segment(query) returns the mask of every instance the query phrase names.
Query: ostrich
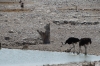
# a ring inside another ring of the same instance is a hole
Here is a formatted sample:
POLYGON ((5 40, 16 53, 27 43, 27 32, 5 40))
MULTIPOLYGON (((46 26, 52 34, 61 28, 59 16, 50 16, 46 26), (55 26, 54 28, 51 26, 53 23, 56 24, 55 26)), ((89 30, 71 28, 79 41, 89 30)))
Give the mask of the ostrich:
POLYGON ((85 55, 87 55, 87 45, 92 43, 91 38, 81 38, 79 42, 79 54, 81 50, 82 52, 81 46, 84 46, 85 50, 85 55))
MULTIPOLYGON (((69 52, 70 52, 72 48, 74 48, 74 53, 75 51, 75 47, 74 43, 75 45, 78 41, 79 43, 79 39, 74 37, 69 37, 65 42, 65 44, 69 44, 69 45, 73 44, 73 47, 72 47, 68 50, 66 51, 69 52)), ((62 45, 65 45, 63 43, 62 41, 62 45)), ((61 47, 62 47, 62 46, 61 45, 61 47)))

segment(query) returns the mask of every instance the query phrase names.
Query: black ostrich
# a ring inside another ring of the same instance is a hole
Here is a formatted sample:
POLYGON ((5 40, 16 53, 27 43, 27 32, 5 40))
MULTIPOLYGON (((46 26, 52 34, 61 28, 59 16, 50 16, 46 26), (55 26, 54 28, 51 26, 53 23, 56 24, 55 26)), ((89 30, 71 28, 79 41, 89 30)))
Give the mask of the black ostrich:
POLYGON ((87 55, 87 45, 92 43, 91 38, 81 38, 79 42, 79 54, 81 50, 82 52, 81 46, 84 46, 85 50, 85 55, 87 55))
MULTIPOLYGON (((72 48, 74 48, 74 53, 75 51, 75 45, 78 41, 79 43, 79 39, 74 37, 69 37, 65 42, 65 44, 69 44, 69 45, 73 44, 73 47, 72 47, 68 50, 66 51, 69 52, 70 52, 72 48)), ((62 45, 65 45, 63 43, 62 41, 62 45)), ((61 45, 61 47, 62 47, 62 46, 61 45)))

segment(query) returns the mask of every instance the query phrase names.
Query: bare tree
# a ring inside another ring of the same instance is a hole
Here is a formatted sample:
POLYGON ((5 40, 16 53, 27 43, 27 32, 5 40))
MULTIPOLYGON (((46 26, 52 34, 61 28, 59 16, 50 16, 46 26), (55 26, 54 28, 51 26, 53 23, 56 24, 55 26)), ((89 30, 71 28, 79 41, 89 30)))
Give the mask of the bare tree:
POLYGON ((44 44, 50 44, 50 23, 48 24, 43 28, 45 28, 45 32, 37 30, 37 31, 40 35, 44 44))

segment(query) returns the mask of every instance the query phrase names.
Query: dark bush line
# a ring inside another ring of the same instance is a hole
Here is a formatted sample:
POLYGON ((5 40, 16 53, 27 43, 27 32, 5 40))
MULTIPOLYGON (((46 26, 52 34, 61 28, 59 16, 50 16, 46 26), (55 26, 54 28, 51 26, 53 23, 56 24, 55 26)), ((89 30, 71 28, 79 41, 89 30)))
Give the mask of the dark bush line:
POLYGON ((64 24, 77 25, 98 25, 100 23, 98 22, 82 22, 82 23, 74 21, 53 21, 53 23, 59 25, 64 24))

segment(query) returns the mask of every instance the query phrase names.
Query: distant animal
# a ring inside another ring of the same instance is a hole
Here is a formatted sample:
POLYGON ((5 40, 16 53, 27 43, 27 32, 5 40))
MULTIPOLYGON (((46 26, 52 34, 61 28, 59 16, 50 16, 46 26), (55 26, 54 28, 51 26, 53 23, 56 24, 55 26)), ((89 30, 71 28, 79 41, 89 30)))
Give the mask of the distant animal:
MULTIPOLYGON (((67 44, 71 45, 72 44, 74 46, 72 47, 67 51, 70 52, 72 48, 74 48, 74 53, 75 51, 75 45, 78 41, 79 43, 79 39, 74 37, 69 37, 65 42, 65 44, 67 44)), ((64 45, 63 43, 62 41, 62 45, 64 45)), ((61 47, 62 47, 62 46, 61 45, 61 47)))
POLYGON ((21 6, 21 8, 24 8, 24 3, 22 1, 21 6))
POLYGON ((91 38, 81 38, 79 42, 79 54, 81 50, 82 52, 81 46, 84 46, 85 50, 85 55, 87 55, 87 45, 92 43, 91 38))

